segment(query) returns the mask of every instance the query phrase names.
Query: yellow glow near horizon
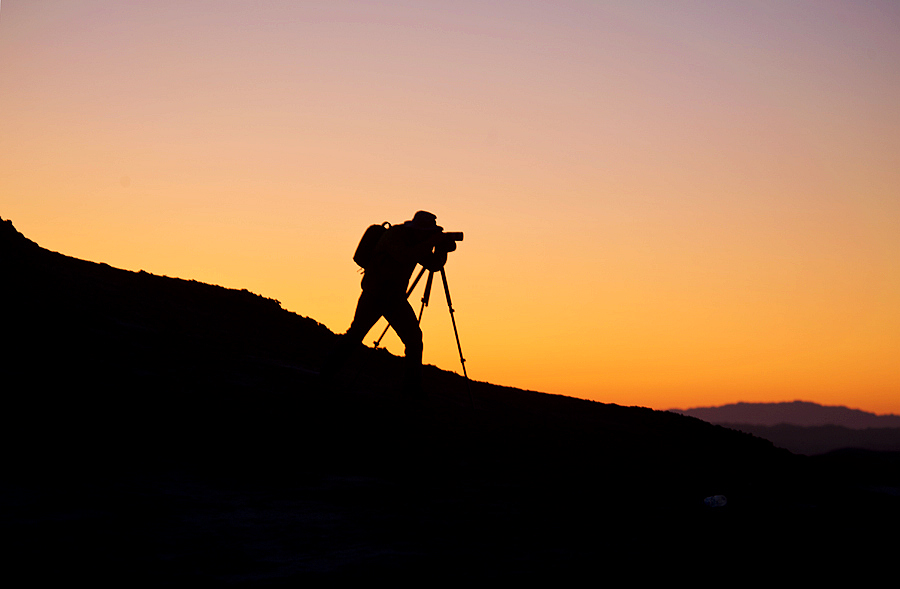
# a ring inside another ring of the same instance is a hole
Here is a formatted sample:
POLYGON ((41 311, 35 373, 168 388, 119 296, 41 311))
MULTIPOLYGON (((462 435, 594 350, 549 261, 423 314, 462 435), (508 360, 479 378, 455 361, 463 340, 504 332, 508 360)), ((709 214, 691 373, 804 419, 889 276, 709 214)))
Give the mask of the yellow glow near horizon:
MULTIPOLYGON (((6 0, 0 16, 0 215, 45 248, 115 266, 248 289, 342 332, 352 317, 361 279, 350 257, 362 230, 371 223, 405 221, 418 209, 432 210, 443 227, 467 234, 447 268, 469 375, 474 379, 622 404, 669 408, 751 401, 807 400, 900 414, 900 114, 899 7, 835 0, 818 6, 699 2, 689 6, 634 2, 480 3, 267 2, 262 8, 238 1, 138 4, 91 0, 47 4, 6 0)), ((443 295, 438 291, 425 317, 425 362, 458 371, 459 359, 443 295)), ((389 350, 403 352, 395 337, 387 339, 389 350)))

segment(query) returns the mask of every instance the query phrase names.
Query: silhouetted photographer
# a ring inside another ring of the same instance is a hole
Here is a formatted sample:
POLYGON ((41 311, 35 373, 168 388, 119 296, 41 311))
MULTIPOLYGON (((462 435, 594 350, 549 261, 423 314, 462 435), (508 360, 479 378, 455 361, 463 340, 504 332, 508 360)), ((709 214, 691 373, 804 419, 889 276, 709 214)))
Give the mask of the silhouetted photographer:
POLYGON ((418 319, 408 300, 408 283, 417 264, 432 273, 443 269, 448 253, 456 249, 456 242, 463 240, 463 234, 444 232, 436 223, 436 215, 420 210, 412 219, 399 225, 372 225, 364 235, 353 259, 364 268, 362 290, 351 326, 341 338, 322 368, 322 377, 327 380, 333 378, 355 347, 361 344, 365 336, 381 317, 385 317, 405 345, 406 363, 403 388, 404 396, 416 398, 422 395, 422 364, 423 338, 418 319))

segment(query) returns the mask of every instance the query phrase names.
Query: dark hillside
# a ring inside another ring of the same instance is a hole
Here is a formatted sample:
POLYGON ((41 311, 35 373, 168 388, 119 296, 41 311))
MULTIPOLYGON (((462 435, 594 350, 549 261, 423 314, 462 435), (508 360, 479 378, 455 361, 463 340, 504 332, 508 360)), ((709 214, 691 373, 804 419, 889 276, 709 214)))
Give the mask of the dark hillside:
POLYGON ((6 351, 3 356, 6 474, 2 492, 5 529, 17 546, 12 558, 39 576, 53 572, 44 566, 49 555, 74 571, 122 580, 122 575, 165 580, 284 583, 315 575, 413 575, 435 572, 505 576, 611 567, 644 553, 688 558, 714 535, 740 551, 778 548, 789 541, 774 530, 786 526, 802 530, 804 544, 834 547, 834 526, 855 526, 861 498, 877 498, 883 523, 897 520, 897 500, 865 486, 878 470, 878 490, 900 483, 883 472, 883 462, 869 459, 863 467, 816 462, 788 453, 759 438, 674 413, 619 406, 471 382, 472 403, 463 378, 429 366, 424 376, 431 395, 421 403, 400 402, 394 385, 400 374, 399 359, 382 350, 363 349, 336 389, 321 390, 313 373, 336 336, 315 321, 283 310, 278 302, 251 293, 74 259, 37 247, 5 221, 0 225, 0 268, 6 351), (726 495, 726 507, 706 508, 704 497, 726 495))

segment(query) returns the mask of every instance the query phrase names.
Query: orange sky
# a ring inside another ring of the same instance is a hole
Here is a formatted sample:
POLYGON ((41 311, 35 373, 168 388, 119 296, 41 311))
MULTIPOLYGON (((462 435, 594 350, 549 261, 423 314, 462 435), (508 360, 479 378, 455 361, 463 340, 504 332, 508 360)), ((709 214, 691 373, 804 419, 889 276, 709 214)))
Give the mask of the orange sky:
MULTIPOLYGON (((753 401, 806 400, 900 414, 900 108, 900 5, 892 1, 494 2, 296 2, 63 0, 45 3, 7 0, 0 3, 0 215, 45 248, 115 266, 249 289, 342 333, 351 319, 361 279, 350 257, 362 232, 370 223, 406 221, 418 208, 433 211, 444 227, 467 235, 446 266, 468 371, 472 379, 657 409, 753 401)), ((439 296, 424 315, 425 362, 458 371, 459 363, 447 307, 439 296)), ((393 335, 387 348, 403 352, 393 335)))

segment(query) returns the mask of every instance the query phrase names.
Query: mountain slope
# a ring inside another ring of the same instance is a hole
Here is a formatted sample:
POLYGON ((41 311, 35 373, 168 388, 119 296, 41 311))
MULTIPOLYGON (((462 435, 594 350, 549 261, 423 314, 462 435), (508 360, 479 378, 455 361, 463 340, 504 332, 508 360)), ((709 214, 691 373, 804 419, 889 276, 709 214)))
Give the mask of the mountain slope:
MULTIPOLYGON (((316 321, 282 310, 278 302, 248 292, 114 268, 43 250, 5 222, 0 223, 0 269, 7 353, 1 358, 7 421, 3 430, 7 477, 0 489, 6 528, 21 548, 16 560, 35 571, 50 553, 76 571, 122 580, 131 570, 162 581, 289 582, 315 575, 417 574, 439 570, 495 576, 621 567, 629 555, 686 556, 712 534, 746 552, 756 549, 776 525, 798 527, 812 546, 834 546, 834 525, 856 525, 859 505, 879 505, 881 521, 893 521, 897 502, 865 486, 884 472, 877 460, 851 472, 793 455, 764 440, 689 417, 637 407, 623 407, 475 382, 470 383, 453 373, 426 366, 425 381, 431 396, 421 403, 402 403, 395 392, 402 361, 383 350, 363 349, 335 388, 323 389, 312 372, 337 337, 316 321), (724 509, 706 509, 702 499, 719 493, 729 499, 724 509)), ((877 479, 881 486, 897 483, 891 476, 877 479)))
MULTIPOLYGON (((416 428, 418 424, 399 424, 395 412, 410 409, 398 401, 393 385, 400 376, 399 359, 382 350, 365 349, 345 374, 342 390, 322 394, 307 369, 317 367, 336 336, 314 321, 282 310, 277 302, 251 293, 184 280, 125 271, 48 252, 9 234, 14 231, 7 221, 3 242, 19 255, 5 255, 3 271, 14 287, 4 292, 4 308, 15 309, 6 332, 16 343, 7 370, 18 373, 30 391, 40 391, 40 410, 46 414, 58 411, 99 428, 116 428, 125 423, 101 417, 103 407, 115 406, 136 420, 123 427, 132 432, 147 423, 198 430, 219 427, 203 414, 226 413, 219 419, 240 419, 257 411, 274 420, 290 419, 280 413, 311 402, 328 404, 339 396, 349 396, 336 419, 350 419, 360 405, 365 422, 389 422, 392 430, 416 428)), ((471 409, 465 382, 457 375, 429 367, 424 377, 433 394, 417 418, 452 431, 462 428, 489 439, 469 450, 470 461, 492 452, 509 453, 503 464, 534 463, 537 457, 548 460, 542 467, 561 468, 557 451, 571 445, 592 456, 617 462, 645 454, 660 469, 677 462, 679 468, 716 472, 715 461, 725 455, 788 460, 767 442, 693 419, 641 408, 628 408, 471 382, 475 411, 471 409), (681 453, 694 454, 697 465, 684 461, 681 453)), ((20 393, 16 401, 28 405, 35 399, 20 393)), ((354 424, 362 432, 377 426, 354 424)), ((373 434, 369 447, 385 436, 373 434)))

